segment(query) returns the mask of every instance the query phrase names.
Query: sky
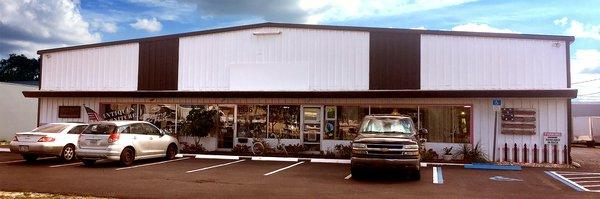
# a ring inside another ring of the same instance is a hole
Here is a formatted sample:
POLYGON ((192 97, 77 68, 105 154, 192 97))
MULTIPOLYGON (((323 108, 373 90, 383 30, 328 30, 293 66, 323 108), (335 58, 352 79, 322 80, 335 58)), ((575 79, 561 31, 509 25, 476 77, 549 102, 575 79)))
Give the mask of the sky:
POLYGON ((516 33, 563 35, 575 36, 576 40, 571 47, 571 61, 572 87, 579 89, 578 101, 600 101, 600 0, 555 1, 549 0, 505 1, 483 0, 255 0, 251 1, 231 0, 37 0, 0 0, 0 58, 5 58, 11 53, 24 54, 30 57, 37 57, 36 51, 42 49, 170 34, 264 22, 276 22, 397 28, 516 33))

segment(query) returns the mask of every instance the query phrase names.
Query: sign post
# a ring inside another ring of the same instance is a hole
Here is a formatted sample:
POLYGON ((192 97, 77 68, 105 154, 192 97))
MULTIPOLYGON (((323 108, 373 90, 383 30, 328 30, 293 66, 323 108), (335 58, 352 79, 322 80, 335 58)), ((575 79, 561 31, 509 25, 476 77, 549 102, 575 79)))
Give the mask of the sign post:
POLYGON ((497 130, 498 116, 498 112, 502 106, 502 100, 497 98, 496 98, 492 100, 492 106, 494 110, 494 128, 493 147, 493 161, 496 161, 496 150, 497 130))

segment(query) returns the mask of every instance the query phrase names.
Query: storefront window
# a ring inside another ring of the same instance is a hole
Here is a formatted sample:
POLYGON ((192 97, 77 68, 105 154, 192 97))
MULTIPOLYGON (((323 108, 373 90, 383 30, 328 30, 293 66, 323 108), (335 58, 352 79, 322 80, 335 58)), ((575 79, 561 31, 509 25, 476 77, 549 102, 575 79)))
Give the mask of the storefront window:
POLYGON ((371 109, 371 114, 385 114, 398 115, 411 117, 414 123, 417 123, 418 119, 418 113, 417 115, 418 110, 416 106, 412 107, 408 106, 404 107, 380 107, 372 106, 371 109))
MULTIPOLYGON (((329 122, 327 125, 328 127, 325 128, 326 131, 324 139, 339 140, 352 140, 357 134, 361 123, 364 117, 369 114, 369 107, 347 106, 336 106, 336 116, 337 122, 333 124, 333 128, 329 122)), ((331 120, 330 114, 326 117, 331 120)), ((328 109, 332 111, 334 109, 328 109)))
POLYGON ((197 145, 199 142, 200 138, 205 137, 211 135, 215 135, 220 131, 221 123, 218 107, 214 105, 177 105, 177 135, 179 139, 181 135, 182 136, 189 136, 193 137, 197 145))
POLYGON ((137 104, 126 104, 112 103, 108 104, 100 104, 100 108, 99 113, 102 118, 107 121, 124 120, 137 120, 137 104))
POLYGON ((176 105, 170 104, 139 104, 139 108, 138 119, 140 120, 149 122, 153 124, 157 127, 161 129, 165 130, 171 133, 175 133, 175 111, 176 105))
POLYGON ((277 136, 282 139, 300 139, 300 106, 280 105, 269 105, 269 112, 269 138, 274 138, 277 136))
POLYGON ((469 143, 471 130, 470 127, 470 106, 420 106, 420 127, 428 130, 427 141, 432 142, 459 143, 469 143))
POLYGON ((244 137, 248 138, 257 137, 261 137, 266 138, 267 126, 267 105, 238 105, 237 124, 237 137, 244 137))

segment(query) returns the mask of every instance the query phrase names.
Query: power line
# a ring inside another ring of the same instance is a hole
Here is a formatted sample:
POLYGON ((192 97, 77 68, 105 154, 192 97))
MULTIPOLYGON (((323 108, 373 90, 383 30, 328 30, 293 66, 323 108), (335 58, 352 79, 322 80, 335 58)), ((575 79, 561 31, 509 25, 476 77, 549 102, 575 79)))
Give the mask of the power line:
POLYGON ((585 83, 589 82, 596 81, 600 80, 600 78, 595 78, 597 79, 593 79, 579 82, 571 83, 572 84, 578 84, 585 83))

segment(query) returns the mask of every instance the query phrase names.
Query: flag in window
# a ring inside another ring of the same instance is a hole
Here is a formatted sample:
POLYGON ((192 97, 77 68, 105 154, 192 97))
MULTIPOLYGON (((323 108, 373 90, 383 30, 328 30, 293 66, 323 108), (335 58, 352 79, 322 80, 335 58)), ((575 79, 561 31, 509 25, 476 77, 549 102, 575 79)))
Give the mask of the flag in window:
POLYGON ((84 107, 88 115, 89 121, 102 121, 102 120, 98 114, 92 109, 88 107, 85 104, 84 107))

